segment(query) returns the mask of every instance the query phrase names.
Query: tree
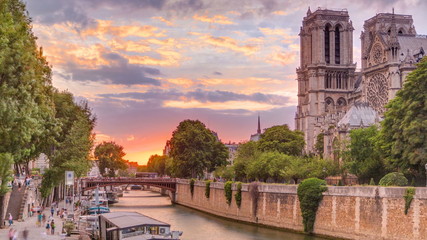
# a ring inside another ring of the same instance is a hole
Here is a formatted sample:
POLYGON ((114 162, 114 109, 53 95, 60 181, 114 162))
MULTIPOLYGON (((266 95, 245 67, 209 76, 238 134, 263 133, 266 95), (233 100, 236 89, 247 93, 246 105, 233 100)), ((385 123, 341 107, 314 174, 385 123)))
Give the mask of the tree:
POLYGON ((63 183, 64 175, 65 171, 74 171, 77 178, 87 173, 90 168, 90 154, 93 148, 94 136, 93 131, 96 120, 86 102, 82 102, 79 104, 75 103, 72 93, 55 91, 53 95, 54 97, 54 104, 56 111, 55 117, 59 125, 53 138, 44 150, 49 159, 49 168, 44 175, 42 182, 42 187, 41 192, 43 197, 47 197, 50 194, 52 187, 55 187, 54 196, 55 200, 58 200, 59 196, 58 186, 63 183))
POLYGON ((382 124, 380 149, 384 154, 387 162, 391 169, 411 174, 417 177, 424 177, 424 166, 427 162, 427 107, 426 103, 427 95, 427 59, 425 56, 418 64, 417 68, 409 74, 401 90, 397 92, 396 97, 386 106, 387 110, 382 124))
POLYGON ((0 223, 0 227, 4 226, 3 216, 5 215, 4 213, 5 207, 4 209, 5 197, 6 194, 9 190, 8 183, 13 180, 13 172, 11 167, 13 164, 13 159, 10 153, 0 153, 0 182, 1 180, 0 187, 0 217, 2 221, 0 223))
POLYGON ((122 158, 126 155, 123 151, 123 147, 119 145, 114 142, 105 142, 105 141, 96 146, 94 153, 95 159, 99 161, 99 168, 100 172, 103 176, 107 176, 114 177, 116 170, 125 169, 127 166, 125 160, 122 158))
POLYGON ((164 155, 161 156, 156 154, 151 156, 150 157, 147 163, 147 170, 151 172, 155 172, 162 176, 166 174, 166 162, 168 157, 164 155))
POLYGON ((262 151, 259 151, 257 142, 251 141, 247 142, 239 145, 237 150, 236 157, 234 160, 234 164, 233 166, 235 173, 235 178, 241 181, 246 181, 247 179, 247 171, 246 169, 249 163, 256 160, 261 152, 262 151))
POLYGON ((381 155, 377 147, 377 141, 379 132, 378 127, 374 125, 367 128, 363 128, 351 130, 350 135, 350 142, 348 146, 348 149, 344 155, 344 159, 345 167, 348 168, 349 172, 356 175, 361 183, 368 183, 372 177, 378 181, 380 177, 384 175, 385 171, 384 168, 384 164, 382 161, 381 155))
POLYGON ((260 151, 277 151, 283 153, 287 155, 301 155, 305 144, 304 140, 304 136, 302 132, 297 130, 293 131, 289 129, 288 125, 283 125, 279 126, 274 126, 265 130, 266 131, 262 134, 258 144, 260 151))
POLYGON ((31 28, 31 20, 26 13, 25 6, 20 0, 5 0, 0 2, 0 107, 0 153, 10 153, 15 163, 18 173, 21 172, 21 164, 27 166, 29 161, 40 154, 42 148, 48 140, 55 124, 54 119, 54 112, 52 94, 51 73, 51 69, 43 55, 42 50, 37 47, 36 38, 33 34, 31 28))
POLYGON ((316 151, 319 156, 323 157, 324 149, 324 133, 321 133, 317 135, 315 147, 316 151))
POLYGON ((172 162, 173 166, 170 168, 174 171, 173 175, 177 177, 201 177, 204 171, 213 171, 217 166, 226 165, 228 156, 228 151, 224 144, 220 142, 211 130, 207 129, 203 123, 197 120, 185 120, 180 123, 175 131, 174 131, 170 140, 170 155, 172 158, 172 162))

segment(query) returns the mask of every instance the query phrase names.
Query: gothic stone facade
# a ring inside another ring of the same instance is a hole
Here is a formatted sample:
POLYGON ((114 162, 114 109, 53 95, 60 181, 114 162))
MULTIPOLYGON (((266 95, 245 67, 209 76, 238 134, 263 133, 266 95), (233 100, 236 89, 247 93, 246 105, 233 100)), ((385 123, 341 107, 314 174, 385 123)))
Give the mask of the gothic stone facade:
POLYGON ((380 120, 386 103, 395 96, 396 92, 401 89, 407 75, 415 68, 415 64, 425 55, 424 49, 427 49, 427 37, 417 35, 413 23, 412 16, 389 13, 380 13, 365 22, 361 36, 362 48, 362 67, 361 72, 356 72, 356 65, 353 61, 353 26, 346 9, 338 11, 318 8, 315 12, 308 11, 300 31, 301 60, 300 66, 297 70, 298 90, 298 105, 295 120, 297 129, 305 132, 306 152, 315 152, 316 137, 320 134, 324 134, 324 155, 332 157, 335 143, 340 139, 347 137, 349 130, 374 124, 380 120))

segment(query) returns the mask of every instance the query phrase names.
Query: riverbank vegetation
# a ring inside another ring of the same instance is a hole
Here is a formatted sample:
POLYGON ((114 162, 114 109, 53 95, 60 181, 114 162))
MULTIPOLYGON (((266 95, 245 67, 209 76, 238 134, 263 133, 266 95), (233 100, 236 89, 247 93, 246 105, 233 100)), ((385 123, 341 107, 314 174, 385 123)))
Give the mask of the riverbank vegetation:
POLYGON ((41 191, 43 197, 47 197, 55 187, 54 195, 58 199, 59 193, 57 187, 63 183, 65 170, 75 171, 77 177, 87 173, 90 166, 89 160, 94 138, 93 130, 96 119, 85 101, 77 103, 71 93, 55 89, 52 84, 52 70, 43 53, 43 49, 37 46, 36 37, 32 31, 32 22, 26 10, 25 4, 20 0, 2 0, 0 4, 0 118, 1 125, 0 130, 0 177, 2 183, 0 187, 0 209, 3 209, 3 198, 9 188, 4 188, 14 173, 18 175, 29 174, 29 163, 44 153, 49 158, 49 168, 44 175, 41 191), (14 172, 9 168, 14 165, 14 172))

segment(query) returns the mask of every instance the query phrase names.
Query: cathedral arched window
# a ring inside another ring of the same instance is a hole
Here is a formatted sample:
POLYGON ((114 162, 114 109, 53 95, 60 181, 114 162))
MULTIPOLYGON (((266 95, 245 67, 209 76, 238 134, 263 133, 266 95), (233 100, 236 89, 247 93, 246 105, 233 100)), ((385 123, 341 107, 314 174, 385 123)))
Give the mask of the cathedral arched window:
POLYGON ((324 45, 325 51, 325 61, 328 65, 330 62, 330 26, 328 23, 325 27, 324 36, 324 41, 325 47, 324 45))
POLYGON ((398 34, 399 35, 403 35, 404 33, 404 29, 400 28, 402 29, 399 29, 398 34))
POLYGON ((341 99, 340 97, 337 101, 337 106, 340 107, 346 106, 347 104, 345 99, 341 97, 341 99))
POLYGON ((340 26, 338 26, 340 25, 336 26, 335 31, 335 64, 340 64, 340 44, 341 46, 340 42, 341 38, 340 40, 340 26))
POLYGON ((334 102, 332 98, 329 97, 325 99, 325 112, 329 112, 333 110, 334 108, 334 102))

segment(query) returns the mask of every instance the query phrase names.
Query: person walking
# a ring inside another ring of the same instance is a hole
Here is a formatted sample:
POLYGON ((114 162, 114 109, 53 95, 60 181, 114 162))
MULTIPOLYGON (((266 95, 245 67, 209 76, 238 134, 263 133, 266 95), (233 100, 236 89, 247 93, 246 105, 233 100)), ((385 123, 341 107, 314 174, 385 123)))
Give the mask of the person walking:
POLYGON ((8 234, 9 240, 13 240, 14 234, 15 234, 15 230, 12 228, 11 227, 8 234))
POLYGON ((28 240, 29 230, 26 228, 25 228, 22 233, 23 237, 24 240, 28 240))
POLYGON ((9 220, 8 218, 9 224, 9 228, 13 223, 13 218, 10 212, 9 215, 9 220))
POLYGON ((46 227, 46 232, 49 236, 49 234, 51 230, 50 229, 51 227, 49 222, 47 222, 46 227))
POLYGON ((54 235, 55 229, 55 224, 53 219, 51 222, 51 234, 54 235))
POLYGON ((50 210, 51 214, 52 218, 54 214, 54 210, 55 212, 53 205, 50 210))
POLYGON ((42 224, 45 225, 46 221, 46 216, 43 212, 42 217, 42 224))
POLYGON ((36 225, 38 226, 36 227, 40 227, 41 226, 42 218, 42 214, 39 210, 38 212, 36 225))

